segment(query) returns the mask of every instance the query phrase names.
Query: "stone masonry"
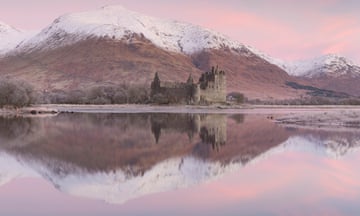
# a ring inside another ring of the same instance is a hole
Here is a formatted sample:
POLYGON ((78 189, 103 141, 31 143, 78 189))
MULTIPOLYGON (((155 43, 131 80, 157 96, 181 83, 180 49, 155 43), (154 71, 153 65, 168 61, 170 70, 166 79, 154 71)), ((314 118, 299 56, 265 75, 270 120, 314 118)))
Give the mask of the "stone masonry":
POLYGON ((180 104, 203 104, 222 103, 226 103, 226 77, 225 72, 221 70, 219 72, 218 67, 213 67, 211 72, 206 72, 202 74, 198 82, 199 83, 194 83, 192 76, 190 75, 186 83, 166 82, 161 82, 159 77, 156 72, 153 82, 151 84, 151 96, 152 102, 162 104, 167 104, 171 103, 180 104))

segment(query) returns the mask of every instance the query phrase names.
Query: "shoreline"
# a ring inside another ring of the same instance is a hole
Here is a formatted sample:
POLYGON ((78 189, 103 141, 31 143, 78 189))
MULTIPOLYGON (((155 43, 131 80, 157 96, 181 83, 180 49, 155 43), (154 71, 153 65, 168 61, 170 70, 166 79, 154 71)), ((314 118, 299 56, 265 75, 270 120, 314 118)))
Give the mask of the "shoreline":
POLYGON ((55 111, 62 113, 62 112, 85 113, 152 113, 150 112, 159 113, 163 112, 166 113, 230 113, 228 114, 236 113, 243 114, 260 113, 268 114, 275 113, 302 112, 321 112, 325 110, 332 111, 352 110, 356 111, 360 111, 360 106, 338 105, 310 106, 274 105, 250 105, 246 104, 242 105, 212 105, 208 106, 188 105, 171 105, 167 106, 155 105, 123 104, 117 105, 83 105, 61 104, 44 104, 40 105, 36 105, 22 109, 24 111, 35 110, 39 110, 44 112, 55 111))
POLYGON ((21 109, 0 109, 0 116, 5 117, 50 117, 55 116, 61 113, 76 113, 99 114, 109 114, 164 113, 180 113, 203 114, 226 114, 231 115, 238 114, 259 115, 279 125, 286 127, 293 127, 298 128, 305 127, 313 129, 328 128, 336 129, 337 128, 351 128, 356 130, 360 130, 360 106, 337 105, 329 106, 295 106, 273 105, 246 105, 248 104, 234 106, 224 105, 198 106, 182 105, 161 106, 155 105, 136 105, 132 104, 114 105, 80 105, 58 104, 44 104, 42 105, 34 105, 30 107, 26 107, 21 109))
POLYGON ((326 111, 332 112, 337 111, 339 112, 344 111, 349 111, 360 112, 360 106, 342 105, 311 105, 307 106, 291 105, 251 105, 247 104, 241 105, 212 105, 208 106, 190 105, 171 105, 167 106, 157 105, 128 104, 110 105, 90 105, 58 104, 41 104, 35 105, 18 109, 0 109, 0 115, 23 115, 27 114, 31 115, 44 114, 73 113, 196 113, 243 114, 280 114, 303 113, 320 113, 326 111))

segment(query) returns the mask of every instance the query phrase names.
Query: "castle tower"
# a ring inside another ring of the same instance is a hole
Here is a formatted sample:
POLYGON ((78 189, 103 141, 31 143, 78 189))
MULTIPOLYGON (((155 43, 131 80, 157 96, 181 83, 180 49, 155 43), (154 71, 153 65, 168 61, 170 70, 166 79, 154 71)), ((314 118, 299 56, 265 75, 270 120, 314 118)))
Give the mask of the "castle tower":
POLYGON ((226 102, 226 77, 225 72, 221 70, 219 71, 218 67, 212 67, 211 72, 207 72, 203 74, 202 75, 199 80, 200 90, 200 98, 201 102, 208 103, 222 103, 226 102))

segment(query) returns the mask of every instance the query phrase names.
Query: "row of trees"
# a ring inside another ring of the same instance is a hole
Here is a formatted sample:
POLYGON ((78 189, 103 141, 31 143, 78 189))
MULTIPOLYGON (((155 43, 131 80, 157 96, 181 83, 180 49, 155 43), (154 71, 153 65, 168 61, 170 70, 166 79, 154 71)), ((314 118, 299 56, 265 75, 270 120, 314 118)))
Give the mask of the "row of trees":
POLYGON ((120 85, 95 86, 87 89, 82 90, 64 91, 53 91, 48 93, 44 93, 41 99, 43 103, 66 104, 124 104, 128 103, 135 104, 145 103, 149 103, 149 90, 147 86, 141 85, 129 85, 124 84, 120 85))
POLYGON ((33 87, 25 82, 21 81, 17 81, 5 79, 4 80, 0 80, 0 108, 4 107, 9 106, 17 108, 27 106, 36 102, 36 94, 35 96, 33 87))
POLYGON ((36 92, 33 87, 24 81, 19 81, 4 79, 0 81, 0 108, 8 107, 17 108, 28 106, 31 104, 42 104, 46 103, 63 104, 123 104, 130 103, 134 104, 138 103, 149 103, 150 100, 148 87, 144 85, 128 85, 124 84, 120 85, 94 86, 87 89, 66 91, 60 90, 56 90, 49 92, 36 92))

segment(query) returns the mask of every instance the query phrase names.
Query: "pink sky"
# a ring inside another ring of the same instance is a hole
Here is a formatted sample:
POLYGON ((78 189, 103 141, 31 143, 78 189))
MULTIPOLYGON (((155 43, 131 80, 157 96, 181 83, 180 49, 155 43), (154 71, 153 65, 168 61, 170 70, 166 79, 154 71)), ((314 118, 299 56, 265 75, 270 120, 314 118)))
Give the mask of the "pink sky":
POLYGON ((154 0, 150 1, 140 0, 73 0, 69 1, 33 0, 1 0, 0 15, 0 20, 21 29, 37 30, 49 25, 55 18, 66 13, 88 10, 93 10, 102 6, 120 4, 129 9, 153 16, 174 19, 189 22, 213 29, 229 36, 245 44, 250 45, 275 57, 287 60, 305 59, 329 53, 336 53, 343 55, 360 64, 360 56, 358 52, 360 48, 360 17, 358 13, 360 6, 360 1, 354 0, 306 0, 302 1, 290 0, 209 0, 205 1, 201 0, 196 1, 184 0, 154 0))

